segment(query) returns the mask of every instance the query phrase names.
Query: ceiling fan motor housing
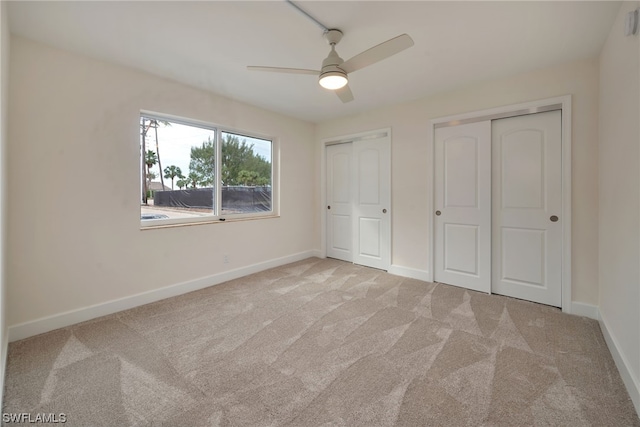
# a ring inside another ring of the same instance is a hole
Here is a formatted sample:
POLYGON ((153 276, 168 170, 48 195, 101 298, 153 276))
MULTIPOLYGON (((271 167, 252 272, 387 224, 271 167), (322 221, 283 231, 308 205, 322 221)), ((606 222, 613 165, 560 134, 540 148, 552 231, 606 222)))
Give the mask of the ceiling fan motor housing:
POLYGON ((338 56, 338 55, 333 48, 328 57, 323 61, 320 75, 324 74, 328 72, 337 72, 342 74, 346 76, 346 72, 338 66, 343 63, 343 59, 338 56))
POLYGON ((347 77, 347 73, 339 67, 344 61, 335 50, 335 45, 339 42, 342 37, 342 32, 338 30, 329 30, 325 35, 325 37, 331 46, 331 50, 328 56, 323 61, 320 75, 319 76, 319 80, 321 80, 325 77, 330 76, 342 76, 346 81, 347 77))

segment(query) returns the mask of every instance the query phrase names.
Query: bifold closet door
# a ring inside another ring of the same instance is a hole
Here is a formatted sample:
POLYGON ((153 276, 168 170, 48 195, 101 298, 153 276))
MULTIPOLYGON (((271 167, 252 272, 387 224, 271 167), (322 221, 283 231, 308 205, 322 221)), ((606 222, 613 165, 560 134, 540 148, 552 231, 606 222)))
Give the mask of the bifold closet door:
POLYGON ((554 306, 561 307, 562 247, 562 167, 561 114, 559 110, 492 121, 493 167, 493 195, 492 292, 554 306))
POLYGON ((489 293, 491 289, 491 121, 435 129, 434 183, 435 183, 434 220, 434 281, 460 286, 470 289, 489 293))

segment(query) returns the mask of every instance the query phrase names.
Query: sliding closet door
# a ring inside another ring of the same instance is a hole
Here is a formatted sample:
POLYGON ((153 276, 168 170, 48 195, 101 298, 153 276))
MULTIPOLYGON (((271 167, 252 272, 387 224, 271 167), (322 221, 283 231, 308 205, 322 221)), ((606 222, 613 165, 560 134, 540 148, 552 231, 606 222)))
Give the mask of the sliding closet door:
POLYGON ((435 213, 434 230, 435 236, 434 281, 450 284, 488 293, 491 289, 491 122, 487 121, 457 126, 438 128, 435 132, 435 200, 434 207, 435 213))
POLYGON ((353 236, 353 262, 359 264, 388 271, 390 264, 391 229, 390 222, 390 139, 388 135, 380 138, 357 141, 353 142, 353 156, 354 164, 353 187, 354 206, 353 217, 353 228, 355 232, 353 236))
POLYGON ((353 262, 352 247, 352 212, 353 208, 352 197, 352 143, 326 146, 326 170, 327 206, 326 213, 327 235, 327 257, 353 262))
POLYGON ((326 176, 327 200, 326 213, 327 235, 327 256, 379 269, 388 270, 391 262, 391 228, 390 213, 391 189, 390 136, 388 132, 371 135, 364 135, 349 142, 326 146, 326 176))
POLYGON ((493 121, 493 164, 493 292, 518 298, 560 307, 561 303, 562 252, 562 172, 561 111, 553 111, 493 121))

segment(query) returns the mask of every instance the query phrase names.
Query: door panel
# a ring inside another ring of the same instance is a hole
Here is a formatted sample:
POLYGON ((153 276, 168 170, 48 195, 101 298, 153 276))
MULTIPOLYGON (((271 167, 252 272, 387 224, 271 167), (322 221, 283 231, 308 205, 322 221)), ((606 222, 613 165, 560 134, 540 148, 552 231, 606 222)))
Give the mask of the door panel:
POLYGON ((390 248, 391 243, 390 238, 391 230, 390 223, 390 136, 386 136, 374 139, 357 141, 353 142, 353 154, 355 166, 354 177, 354 196, 353 229, 358 231, 353 237, 353 262, 359 264, 385 270, 389 268, 391 259, 390 248))
POLYGON ((381 222, 379 219, 371 218, 359 218, 359 251, 361 255, 378 258, 381 257, 380 237, 381 231, 381 222))
POLYGON ((562 223, 561 213, 562 205, 561 148, 561 111, 553 111, 505 119, 495 120, 492 125, 493 179, 493 234, 492 257, 493 269, 492 292, 555 306, 561 306, 562 223), (552 215, 560 218, 556 223, 551 220, 552 215))
POLYGON ((444 239, 444 253, 445 271, 472 275, 478 277, 478 227, 474 226, 454 224, 445 224, 443 237, 444 239))
POLYGON ((350 149, 346 151, 346 147, 339 147, 341 150, 331 150, 336 152, 331 153, 331 188, 334 203, 350 203, 351 199, 350 192, 350 176, 351 171, 350 162, 350 149))
POLYGON ((502 247, 513 249, 510 251, 503 251, 502 256, 502 278, 513 283, 537 286, 543 286, 545 273, 544 268, 546 231, 540 230, 531 230, 503 227, 502 230, 502 247))
POLYGON ((434 160, 435 198, 435 207, 436 214, 434 224, 435 243, 434 266, 434 281, 446 283, 484 292, 490 292, 491 286, 491 123, 487 121, 451 127, 438 128, 435 132, 435 156, 434 160))
POLYGON ((334 250, 338 250, 350 253, 352 240, 351 235, 351 215, 332 214, 332 231, 331 236, 333 237, 331 246, 334 250))
POLYGON ((380 204, 380 177, 379 177, 381 165, 380 164, 380 154, 376 148, 366 148, 361 150, 357 153, 358 169, 358 178, 356 182, 358 190, 358 195, 359 203, 363 205, 376 205, 380 204))
POLYGON ((478 184, 478 142, 477 138, 463 136, 448 140, 444 146, 444 172, 445 176, 444 183, 445 187, 444 192, 444 207, 463 207, 478 208, 478 202, 477 196, 478 184))
POLYGON ((353 237, 352 226, 352 199, 351 195, 352 178, 352 143, 326 146, 327 202, 326 216, 327 230, 327 256, 351 262, 353 258, 352 251, 353 237))
POLYGON ((503 136, 501 150, 502 180, 502 208, 541 209, 545 198, 544 191, 544 133, 538 130, 526 129, 515 131, 503 136))

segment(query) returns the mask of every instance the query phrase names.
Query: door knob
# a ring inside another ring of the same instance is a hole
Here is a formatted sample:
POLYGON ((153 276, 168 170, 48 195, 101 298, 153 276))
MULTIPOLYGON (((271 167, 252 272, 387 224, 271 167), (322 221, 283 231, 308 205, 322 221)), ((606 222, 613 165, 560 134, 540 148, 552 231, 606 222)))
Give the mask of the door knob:
POLYGON ((559 218, 557 217, 559 216, 553 215, 550 218, 550 220, 553 222, 557 222, 559 218))
POLYGON ((330 211, 331 207, 330 204, 329 206, 328 204, 327 209, 329 209, 330 211))
POLYGON ((441 214, 441 211, 438 210, 434 213, 438 216, 442 215, 441 214))
POLYGON ((383 213, 387 213, 387 209, 383 209, 382 211, 383 213))

